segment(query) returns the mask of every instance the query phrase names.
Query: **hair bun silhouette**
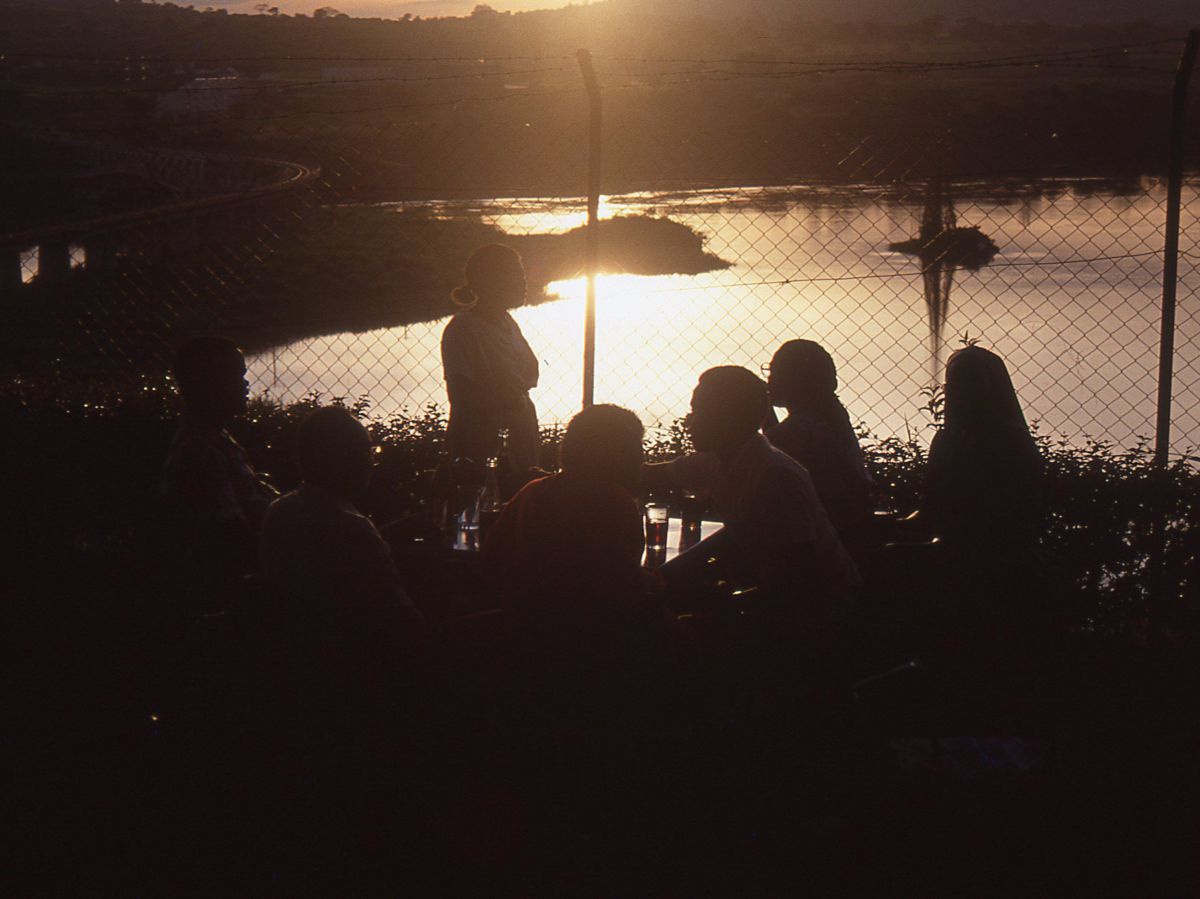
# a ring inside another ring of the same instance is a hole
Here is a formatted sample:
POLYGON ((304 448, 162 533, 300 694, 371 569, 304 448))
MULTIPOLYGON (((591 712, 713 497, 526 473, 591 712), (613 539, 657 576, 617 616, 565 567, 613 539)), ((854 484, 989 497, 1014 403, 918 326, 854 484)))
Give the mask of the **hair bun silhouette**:
POLYGON ((453 289, 451 293, 451 300, 453 304, 461 308, 470 308, 474 306, 478 303, 478 296, 472 287, 466 283, 453 289))

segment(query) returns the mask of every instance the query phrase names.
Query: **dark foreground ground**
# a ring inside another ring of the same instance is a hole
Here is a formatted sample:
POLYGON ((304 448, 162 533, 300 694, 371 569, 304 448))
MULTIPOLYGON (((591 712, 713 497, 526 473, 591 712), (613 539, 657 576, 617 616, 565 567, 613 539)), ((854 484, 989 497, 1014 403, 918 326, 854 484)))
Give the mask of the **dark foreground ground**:
POLYGON ((1022 671, 999 662, 955 671, 933 664, 853 688, 851 672, 837 665, 764 664, 763 637, 752 629, 683 640, 696 654, 657 644, 632 655, 560 655, 467 631, 438 636, 395 681, 329 679, 307 661, 294 667, 245 615, 188 624, 163 609, 161 596, 109 592, 120 572, 60 571, 75 592, 42 591, 17 624, 19 702, 7 720, 24 753, 11 770, 10 820, 17 823, 15 894, 587 894, 642 893, 996 896, 1180 896, 1196 894, 1196 658, 1178 648, 1152 651, 1082 638, 1065 641, 1046 664, 1022 671))
MULTIPOLYGON (((1144 528, 1129 525, 1154 496, 1133 461, 1077 453, 1055 461, 1054 500, 1058 556, 1076 577, 1094 570, 1105 586, 1035 653, 1018 641, 990 656, 936 631, 936 616, 903 632, 858 628, 836 653, 811 654, 733 615, 633 646, 605 642, 600 652, 562 650, 446 622, 485 603, 472 573, 434 558, 404 560, 438 629, 427 648, 397 652, 400 668, 384 681, 330 676, 304 647, 265 627, 253 602, 229 605, 238 614, 202 621, 182 608, 154 538, 152 497, 171 422, 157 406, 95 419, 13 417, 5 469, 12 474, 0 542, 5 548, 6 705, 8 860, 1 873, 8 895, 769 894, 944 896, 1195 896, 1200 743, 1195 697, 1200 684, 1195 619, 1177 615, 1162 646, 1139 639, 1136 608, 1113 605, 1137 581, 1144 528), (924 666, 863 684, 861 680, 917 657, 924 666)), ((287 410, 260 410, 245 445, 286 490, 287 410)), ((383 439, 385 467, 425 468, 404 454, 427 439, 418 422, 383 439)), ((1192 477, 1181 471, 1171 485, 1182 523, 1194 521, 1192 477)), ((875 471, 898 491, 918 473, 901 465, 875 471)), ((885 612, 894 601, 889 580, 876 577, 872 602, 885 612)), ((1176 558, 1172 576, 1190 590, 1192 565, 1176 558)), ((966 630, 986 648, 990 625, 970 619, 966 630)), ((1187 529, 1171 549, 1190 558, 1195 542, 1187 529)))

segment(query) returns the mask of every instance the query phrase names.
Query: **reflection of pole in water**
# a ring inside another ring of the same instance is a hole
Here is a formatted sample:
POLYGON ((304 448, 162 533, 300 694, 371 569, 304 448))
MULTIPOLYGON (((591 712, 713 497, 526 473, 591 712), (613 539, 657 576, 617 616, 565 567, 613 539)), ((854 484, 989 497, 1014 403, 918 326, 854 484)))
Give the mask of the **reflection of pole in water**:
POLYGON ((924 298, 926 303, 930 334, 931 370, 933 380, 936 381, 940 375, 941 364, 942 338, 946 316, 948 312, 950 292, 953 283, 954 267, 945 265, 937 260, 922 268, 924 298))
POLYGON ((949 308, 949 300, 955 270, 961 267, 973 272, 991 262, 999 248, 976 227, 958 227, 953 199, 940 174, 927 184, 924 208, 917 238, 889 244, 889 250, 915 256, 920 262, 929 327, 932 377, 936 381, 940 374, 944 327, 949 308))
POLYGON ((941 365, 940 360, 945 319, 948 312, 950 291, 953 280, 953 266, 945 264, 941 254, 929 252, 942 234, 955 227, 957 219, 952 198, 943 188, 940 173, 929 186, 919 232, 923 253, 919 254, 922 265, 924 293, 930 330, 931 369, 934 381, 938 378, 941 365))

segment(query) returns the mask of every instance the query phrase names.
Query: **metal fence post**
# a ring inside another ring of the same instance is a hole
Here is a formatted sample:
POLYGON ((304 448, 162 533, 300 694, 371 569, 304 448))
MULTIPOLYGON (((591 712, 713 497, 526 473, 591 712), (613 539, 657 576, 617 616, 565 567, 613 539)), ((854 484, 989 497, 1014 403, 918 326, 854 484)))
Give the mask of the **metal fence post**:
POLYGON ((599 246, 599 224, 598 215, 601 175, 601 136, 602 114, 600 88, 596 77, 590 52, 580 48, 576 54, 588 95, 590 113, 589 124, 588 213, 585 242, 586 292, 583 358, 583 388, 582 405, 586 408, 594 403, 595 369, 595 283, 599 246))
POLYGON ((1168 185, 1164 250, 1161 327, 1155 453, 1155 463, 1164 467, 1168 459, 1170 440, 1174 344, 1181 201, 1183 176, 1185 123, 1188 88, 1200 39, 1200 30, 1194 28, 1189 33, 1173 86, 1168 185))

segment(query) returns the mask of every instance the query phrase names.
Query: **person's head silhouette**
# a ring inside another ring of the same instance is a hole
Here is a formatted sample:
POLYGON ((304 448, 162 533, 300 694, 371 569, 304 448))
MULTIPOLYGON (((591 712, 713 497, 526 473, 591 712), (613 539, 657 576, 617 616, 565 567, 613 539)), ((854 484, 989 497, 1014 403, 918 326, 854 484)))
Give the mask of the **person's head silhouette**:
POLYGON ((641 466, 644 460, 643 445, 644 428, 639 418, 628 410, 614 405, 601 404, 588 407, 573 417, 568 425, 560 447, 560 461, 562 470, 570 475, 617 483, 631 489, 635 489, 641 476, 641 466))
POLYGON ((473 308, 486 313, 497 313, 520 306, 525 300, 527 287, 525 273, 520 256, 510 247, 500 244, 490 244, 475 250, 470 257, 465 268, 466 283, 453 291, 452 298, 456 305, 473 308))
POLYGON ((767 386, 761 379, 745 368, 734 366, 720 366, 705 371, 700 377, 692 397, 688 426, 696 450, 726 456, 734 454, 762 425, 769 409, 767 386))
POLYGON ((972 345, 954 352, 946 363, 944 420, 947 428, 986 428, 1017 427, 1027 430, 1027 424, 1007 368, 1001 357, 981 347, 972 345))
POLYGON ((219 337, 198 337, 187 341, 176 352, 173 367, 173 374, 185 407, 190 414, 218 424, 223 424, 244 412, 249 392, 244 356, 239 348, 229 340, 219 337))
POLYGON ((786 342, 778 349, 771 360, 768 381, 771 403, 775 406, 792 409, 824 405, 836 393, 838 383, 835 363, 829 353, 818 343, 804 339, 795 339, 786 342))
POLYGON ((367 430, 349 411, 339 406, 322 407, 312 413, 301 423, 298 438, 298 455, 302 477, 306 483, 328 490, 344 499, 351 500, 360 495, 369 485, 374 466, 372 443, 367 430))

